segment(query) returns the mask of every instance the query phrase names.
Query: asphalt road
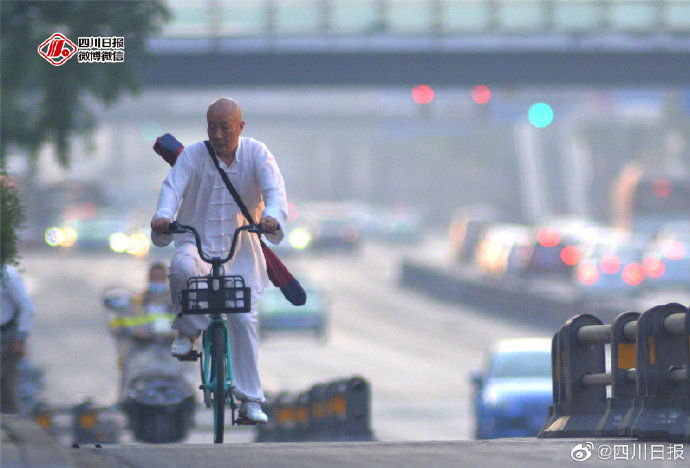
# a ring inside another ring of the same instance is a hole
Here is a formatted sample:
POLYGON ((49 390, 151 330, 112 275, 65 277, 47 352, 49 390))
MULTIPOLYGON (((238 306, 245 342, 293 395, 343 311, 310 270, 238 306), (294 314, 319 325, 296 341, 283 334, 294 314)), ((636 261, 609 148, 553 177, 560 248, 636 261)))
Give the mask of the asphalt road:
MULTIPOLYGON (((443 303, 396 287, 400 257, 420 250, 416 248, 369 245, 357 256, 334 255, 285 259, 300 279, 308 277, 328 294, 331 302, 331 323, 328 341, 323 342, 307 336, 270 336, 261 343, 260 364, 263 383, 267 392, 286 390, 300 391, 315 383, 358 374, 372 383, 372 427, 378 443, 349 443, 253 444, 251 428, 228 428, 225 445, 211 445, 210 411, 201 411, 197 418, 198 427, 184 443, 156 445, 135 443, 124 433, 120 443, 70 448, 68 442, 60 447, 65 457, 78 467, 250 466, 254 467, 389 466, 487 466, 548 467, 556 465, 589 466, 686 466, 687 445, 672 452, 682 458, 672 459, 669 445, 618 440, 593 440, 587 462, 575 462, 571 455, 584 440, 505 439, 490 441, 473 441, 468 372, 479 367, 484 352, 494 340, 505 337, 551 335, 552 331, 529 326, 508 318, 502 319, 468 307, 443 303), (611 449, 625 445, 627 455, 637 453, 637 459, 614 460, 611 449)), ((117 389, 116 349, 108 333, 106 315, 100 303, 100 292, 106 285, 121 284, 136 288, 143 284, 148 261, 104 253, 84 253, 44 250, 23 253, 22 264, 38 311, 30 344, 30 360, 46 369, 46 385, 41 398, 55 406, 69 406, 90 398, 97 405, 115 404, 117 389)), ((432 244, 427 253, 441 262, 446 258, 442 244, 432 244)))
MULTIPOLYGON (((480 367, 482 355, 494 340, 505 337, 549 335, 553 332, 499 319, 468 307, 439 302, 397 287, 398 264, 401 256, 417 251, 418 247, 389 247, 369 244, 358 255, 334 254, 284 259, 299 279, 309 279, 324 290, 331 302, 329 336, 325 343, 306 335, 270 335, 261 342, 260 367, 264 389, 268 392, 301 391, 316 383, 356 375, 364 377, 372 384, 372 428, 377 441, 463 440, 471 438, 473 421, 471 414, 469 372, 480 367)), ((90 398, 96 405, 109 405, 117 401, 117 374, 114 343, 108 334, 106 313, 100 303, 100 293, 107 285, 120 284, 136 288, 143 284, 148 261, 117 254, 44 250, 24 252, 22 263, 37 311, 29 352, 30 360, 46 370, 42 399, 55 406, 70 406, 90 398)), ((198 413, 198 429, 191 434, 188 443, 210 442, 210 411, 203 410, 198 413)), ((231 428, 227 437, 230 442, 249 442, 254 438, 251 430, 231 428)), ((429 254, 441 257, 445 254, 439 244, 429 254)))
POLYGON ((667 444, 644 444, 613 440, 597 440, 580 452, 577 447, 583 441, 572 439, 555 440, 499 439, 490 441, 457 441, 374 443, 302 443, 268 444, 184 445, 142 446, 124 445, 95 448, 69 449, 72 460, 77 466, 107 468, 112 467, 225 466, 318 468, 325 467, 414 467, 427 466, 437 468, 482 467, 549 468, 556 466, 606 467, 617 466, 672 467, 687 466, 687 446, 676 447, 675 451, 667 444), (583 461, 574 461, 576 453, 584 453, 583 461))

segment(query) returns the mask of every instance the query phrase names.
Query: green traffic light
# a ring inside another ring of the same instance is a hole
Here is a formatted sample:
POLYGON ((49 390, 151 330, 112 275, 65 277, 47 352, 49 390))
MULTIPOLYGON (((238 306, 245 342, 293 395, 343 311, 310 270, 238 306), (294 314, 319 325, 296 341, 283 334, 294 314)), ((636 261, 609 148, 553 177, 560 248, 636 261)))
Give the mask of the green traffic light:
POLYGON ((545 128, 553 122, 554 115, 553 110, 548 104, 542 102, 533 104, 529 109, 528 114, 529 123, 538 128, 545 128))

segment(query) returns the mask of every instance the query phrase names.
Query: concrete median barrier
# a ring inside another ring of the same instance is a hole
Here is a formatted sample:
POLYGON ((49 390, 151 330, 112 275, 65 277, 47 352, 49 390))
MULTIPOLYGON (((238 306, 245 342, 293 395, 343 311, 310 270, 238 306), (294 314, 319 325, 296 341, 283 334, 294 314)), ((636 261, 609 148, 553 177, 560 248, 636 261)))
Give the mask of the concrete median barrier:
POLYGON ((586 314, 573 317, 555 334, 552 343, 553 404, 538 437, 543 438, 576 437, 633 437, 643 440, 666 440, 672 442, 690 442, 690 384, 687 373, 690 350, 690 315, 687 308, 679 304, 671 303, 654 307, 642 314, 627 312, 618 315, 612 324, 605 325, 596 317, 586 314), (604 346, 607 342, 611 344, 610 371, 605 371, 604 346), (611 386, 611 397, 606 397, 606 386, 611 386))
POLYGON ((606 390, 605 385, 608 379, 605 373, 605 351, 604 347, 605 337, 602 333, 590 336, 578 333, 583 329, 591 330, 602 325, 601 321, 592 315, 583 314, 572 318, 560 329, 552 350, 552 359, 555 363, 554 373, 557 384, 554 388, 554 402, 548 419, 539 434, 541 438, 564 437, 580 437, 591 436, 606 411, 606 390))
POLYGON ((625 312, 620 314, 612 324, 610 333, 611 355, 610 361, 611 371, 611 396, 607 401, 607 409, 595 432, 598 437, 616 437, 631 436, 625 421, 625 417, 633 405, 636 391, 637 374, 636 367, 636 347, 637 321, 640 315, 636 312, 625 312))
POLYGON ((349 379, 340 379, 324 383, 315 384, 307 390, 296 394, 282 393, 273 399, 269 399, 264 406, 269 416, 269 424, 257 426, 256 442, 338 441, 367 441, 374 440, 370 425, 370 388, 368 382, 360 377, 353 377, 349 379))
MULTIPOLYGON (((570 288, 558 288, 554 291, 547 288, 538 288, 536 282, 515 277, 497 278, 481 276, 476 271, 440 265, 416 259, 404 259, 401 265, 400 286, 429 295, 438 300, 468 304, 499 316, 552 328, 560 327, 566 320, 575 315, 590 312, 592 307, 570 288)), ((607 320, 614 318, 620 310, 605 304, 598 304, 595 312, 601 317, 607 320)))
POLYGON ((675 441, 688 441, 688 432, 690 428, 690 383, 687 377, 690 341, 690 319, 687 308, 679 304, 673 303, 652 308, 644 313, 637 322, 638 362, 637 377, 637 397, 635 405, 626 421, 631 425, 631 436, 643 439, 659 439, 675 441))

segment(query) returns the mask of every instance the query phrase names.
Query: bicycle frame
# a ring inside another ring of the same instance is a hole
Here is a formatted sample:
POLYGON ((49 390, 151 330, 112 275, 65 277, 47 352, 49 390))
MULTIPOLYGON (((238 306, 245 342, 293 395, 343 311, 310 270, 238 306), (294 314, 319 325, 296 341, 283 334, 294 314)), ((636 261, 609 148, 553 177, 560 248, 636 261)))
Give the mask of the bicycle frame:
POLYGON ((233 392, 234 388, 233 384, 234 380, 229 334, 226 322, 218 313, 211 316, 209 327, 204 331, 202 339, 203 347, 200 362, 201 378, 202 384, 200 388, 204 393, 204 402, 207 408, 211 408, 211 394, 215 398, 215 391, 216 377, 213 371, 214 368, 212 359, 213 331, 214 327, 221 327, 225 341, 225 369, 223 387, 223 392, 225 396, 225 401, 231 408, 231 424, 236 426, 239 422, 235 415, 236 407, 233 392))
POLYGON ((202 260, 212 265, 211 273, 204 277, 192 277, 188 279, 187 288, 180 293, 180 301, 184 314, 207 314, 210 318, 209 326, 203 332, 203 353, 193 352, 184 359, 191 360, 199 359, 202 383, 200 387, 204 395, 204 403, 209 409, 213 403, 214 410, 214 443, 222 443, 224 427, 224 404, 230 405, 232 425, 244 423, 235 416, 236 406, 233 393, 234 385, 232 357, 228 327, 222 313, 236 313, 249 312, 251 307, 251 292, 244 284, 244 279, 240 276, 223 276, 221 272, 222 265, 234 256, 239 233, 243 230, 258 233, 265 233, 257 225, 244 225, 236 229, 229 253, 224 259, 219 257, 209 258, 203 253, 199 234, 193 227, 171 223, 169 232, 174 233, 190 232, 194 235, 198 252, 202 260), (222 330, 222 345, 219 353, 214 352, 217 328, 222 330), (224 362, 220 368, 215 361, 220 353, 224 362), (222 387, 218 381, 218 373, 223 375, 222 387))

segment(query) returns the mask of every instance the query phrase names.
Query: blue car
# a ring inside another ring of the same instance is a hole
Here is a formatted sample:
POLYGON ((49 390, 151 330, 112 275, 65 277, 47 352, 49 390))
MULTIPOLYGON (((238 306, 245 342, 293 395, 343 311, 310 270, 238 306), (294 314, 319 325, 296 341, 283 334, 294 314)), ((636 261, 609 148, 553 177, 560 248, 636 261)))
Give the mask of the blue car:
POLYGON ((475 389, 474 399, 475 419, 475 438, 480 439, 511 437, 535 437, 548 416, 548 408, 552 403, 551 350, 551 338, 527 338, 518 339, 501 340, 494 345, 487 356, 485 368, 472 374, 472 379, 475 389))

